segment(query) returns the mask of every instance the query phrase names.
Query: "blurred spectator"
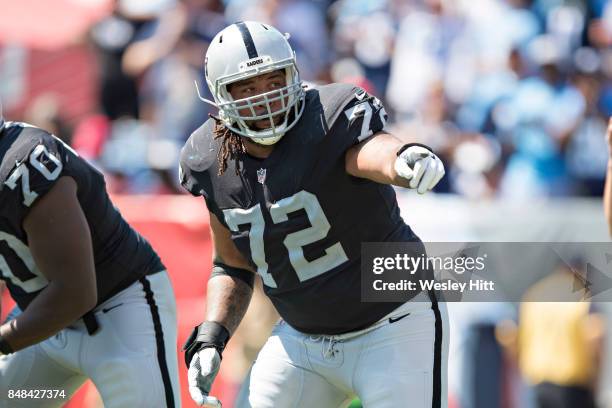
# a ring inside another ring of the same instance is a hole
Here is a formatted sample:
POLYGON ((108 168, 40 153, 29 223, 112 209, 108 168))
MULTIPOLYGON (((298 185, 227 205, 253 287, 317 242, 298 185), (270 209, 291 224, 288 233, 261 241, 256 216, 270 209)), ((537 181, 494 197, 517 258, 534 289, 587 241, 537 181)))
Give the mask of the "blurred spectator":
POLYGON ((333 50, 329 45, 325 16, 325 4, 321 1, 299 0, 227 0, 226 18, 228 22, 247 20, 261 21, 272 25, 282 32, 287 32, 291 35, 289 40, 296 53, 302 79, 309 81, 320 79, 324 75, 324 71, 333 56, 333 50))
POLYGON ((458 400, 459 407, 466 408, 485 408, 514 406, 505 403, 510 397, 504 394, 504 366, 502 348, 495 340, 495 325, 501 320, 513 317, 515 313, 512 306, 508 303, 490 303, 486 305, 478 302, 449 303, 449 313, 452 317, 451 324, 451 338, 449 368, 449 394, 454 394, 458 400))
POLYGON ((608 232, 611 237, 612 235, 612 117, 609 119, 606 137, 607 144, 608 162, 605 179, 605 184, 603 198, 604 212, 608 227, 608 232))
POLYGON ((24 113, 24 121, 47 130, 47 131, 56 136, 67 144, 71 144, 72 138, 72 132, 70 127, 62 116, 60 109, 60 104, 57 96, 50 94, 43 94, 32 101, 24 113))
MULTIPOLYGON (((197 82, 202 97, 211 98, 203 77, 203 58, 209 40, 228 23, 246 19, 268 22, 291 34, 290 41, 296 50, 303 79, 309 82, 345 82, 359 85, 382 100, 389 115, 388 128, 402 138, 424 142, 434 147, 444 159, 449 174, 436 190, 476 199, 499 196, 513 199, 602 194, 606 158, 602 135, 606 119, 612 112, 612 1, 608 0, 158 0, 113 0, 112 13, 94 26, 90 33, 99 61, 99 110, 81 124, 69 123, 78 130, 78 148, 99 158, 98 166, 124 179, 126 192, 177 191, 173 161, 183 140, 216 109, 200 101, 192 83, 197 82), (137 153, 125 154, 125 164, 104 151, 128 151, 142 135, 140 146, 147 151, 142 162, 137 153), (116 132, 120 129, 138 129, 137 136, 116 132), (132 124, 114 124, 119 118, 132 124)), ((62 104, 56 106, 55 118, 62 118, 62 104)), ((69 128, 61 132, 68 139, 69 128)))
POLYGON ((540 36, 531 43, 529 52, 532 60, 538 63, 540 70, 537 75, 525 79, 519 83, 512 95, 496 108, 495 117, 496 125, 507 133, 515 150, 509 160, 501 186, 501 192, 505 197, 520 198, 567 195, 571 193, 569 182, 566 171, 563 150, 569 137, 576 128, 585 110, 585 101, 582 94, 568 81, 562 66, 568 57, 563 48, 552 36, 540 36))
POLYGON ((203 0, 189 0, 184 3, 188 17, 185 28, 172 51, 147 73, 142 84, 141 93, 141 103, 154 128, 156 137, 178 141, 180 145, 198 127, 207 119, 207 113, 215 113, 213 107, 200 101, 194 83, 198 82, 198 88, 205 98, 211 99, 204 77, 203 68, 203 60, 208 44, 217 32, 226 26, 220 1, 203 0))
POLYGON ((583 287, 576 291, 577 278, 573 269, 562 264, 554 273, 546 277, 532 286, 526 294, 520 307, 518 333, 507 322, 502 326, 498 337, 518 359, 520 371, 529 384, 534 387, 536 404, 539 408, 590 408, 596 406, 595 397, 600 375, 605 327, 602 315, 596 313, 595 305, 588 301, 589 295, 588 290, 583 287))
POLYGON ((171 50, 183 29, 184 16, 174 0, 114 0, 114 9, 112 14, 97 24, 92 30, 91 38, 98 51, 100 80, 99 81, 100 105, 104 113, 112 120, 125 116, 139 118, 140 114, 139 110, 137 77, 155 62, 171 50))
POLYGON ((569 140, 565 150, 568 172, 575 183, 575 193, 580 195, 599 196, 603 194, 604 179, 608 158, 606 142, 604 136, 606 132, 607 118, 599 109, 602 96, 600 84, 601 75, 598 66, 600 62, 598 57, 594 50, 587 48, 581 48, 576 52, 576 57, 580 62, 576 64, 578 70, 573 77, 573 82, 584 98, 586 105, 585 111, 569 140), (593 61, 593 67, 585 66, 589 60, 593 61))
MULTIPOLYGON (((426 95, 431 86, 444 79, 444 67, 449 66, 449 59, 453 45, 463 29, 463 19, 453 11, 447 3, 435 0, 430 0, 423 9, 417 9, 405 16, 400 23, 395 45, 388 87, 386 91, 386 96, 390 107, 396 111, 400 120, 415 111, 426 95)), ((462 76, 469 75, 469 72, 462 72, 462 76)))
POLYGON ((386 7, 385 1, 338 1, 330 11, 330 15, 336 20, 332 34, 336 52, 338 56, 353 59, 359 63, 364 76, 373 87, 372 92, 383 98, 388 83, 391 65, 391 60, 396 32, 396 21, 392 14, 392 6, 386 7))

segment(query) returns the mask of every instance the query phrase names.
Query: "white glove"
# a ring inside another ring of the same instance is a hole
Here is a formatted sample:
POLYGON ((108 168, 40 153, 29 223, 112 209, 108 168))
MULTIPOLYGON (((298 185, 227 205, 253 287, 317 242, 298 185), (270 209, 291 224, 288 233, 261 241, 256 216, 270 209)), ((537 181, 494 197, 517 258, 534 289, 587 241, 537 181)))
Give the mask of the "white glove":
POLYGON ((220 368, 221 357, 215 347, 207 347, 197 352, 192 359, 188 371, 188 380, 189 390, 191 397, 196 404, 209 408, 221 408, 222 404, 216 397, 212 397, 208 395, 214 380, 220 368))
POLYGON ((416 189, 419 194, 423 194, 427 191, 432 189, 441 179, 445 173, 444 165, 440 159, 431 151, 419 145, 412 145, 405 149, 397 158, 394 165, 397 175, 410 181, 409 188, 416 189))

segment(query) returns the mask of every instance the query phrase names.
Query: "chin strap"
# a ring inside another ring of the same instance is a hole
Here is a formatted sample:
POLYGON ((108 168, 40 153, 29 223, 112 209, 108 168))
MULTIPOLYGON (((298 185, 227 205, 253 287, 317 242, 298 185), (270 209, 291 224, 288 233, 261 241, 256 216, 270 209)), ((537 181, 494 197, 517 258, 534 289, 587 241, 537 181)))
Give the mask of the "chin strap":
POLYGON ((219 117, 212 114, 213 113, 208 113, 208 117, 212 118, 213 119, 217 122, 222 122, 222 121, 219 117))

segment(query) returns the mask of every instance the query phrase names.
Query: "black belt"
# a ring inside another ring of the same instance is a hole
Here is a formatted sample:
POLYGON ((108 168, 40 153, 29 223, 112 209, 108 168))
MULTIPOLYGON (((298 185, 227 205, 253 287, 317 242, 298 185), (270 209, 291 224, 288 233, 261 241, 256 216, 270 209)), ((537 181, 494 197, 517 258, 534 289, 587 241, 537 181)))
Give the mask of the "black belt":
MULTIPOLYGON (((89 335, 94 335, 100 329, 98 321, 94 314, 93 310, 83 315, 82 319, 86 327, 87 331, 89 335)), ((109 294, 104 301, 120 292, 130 286, 134 283, 138 281, 138 279, 134 280, 135 281, 130 280, 128 284, 121 285, 114 291, 109 294)), ((152 272, 148 272, 145 276, 150 276, 166 270, 164 269, 160 270, 153 270, 152 272)))
MULTIPOLYGON (((91 336, 97 333, 100 329, 100 325, 92 309, 90 311, 84 314, 81 318, 87 329, 87 333, 91 336)), ((116 295, 116 294, 129 287, 134 283, 138 282, 138 279, 132 281, 130 278, 129 284, 125 284, 121 285, 115 290, 108 295, 103 301, 105 301, 116 295)), ((155 274, 166 270, 167 269, 154 269, 153 271, 145 274, 145 276, 150 276, 155 274)))
POLYGON ((86 327, 87 331, 89 335, 93 335, 97 333, 100 328, 99 325, 98 321, 93 312, 94 311, 90 311, 83 315, 82 319, 86 327))

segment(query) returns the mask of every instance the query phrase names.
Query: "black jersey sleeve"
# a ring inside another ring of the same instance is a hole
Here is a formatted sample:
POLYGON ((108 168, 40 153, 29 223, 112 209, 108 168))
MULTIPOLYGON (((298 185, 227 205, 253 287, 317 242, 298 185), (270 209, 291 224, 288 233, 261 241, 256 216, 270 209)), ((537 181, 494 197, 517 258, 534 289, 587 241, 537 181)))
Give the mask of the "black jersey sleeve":
POLYGON ((215 140, 213 133, 214 123, 211 118, 199 128, 193 132, 185 144, 181 152, 179 164, 179 177, 181 185, 193 196, 202 196, 206 203, 208 210, 212 213, 225 225, 223 214, 221 210, 216 203, 212 177, 217 177, 217 164, 218 140, 215 140))
POLYGON ((325 139, 325 149, 334 152, 343 153, 349 148, 365 140, 384 129, 387 119, 387 114, 381 101, 377 98, 369 94, 362 88, 344 84, 333 84, 321 88, 319 92, 329 130, 325 139))
POLYGON ((182 156, 179 165, 179 179, 180 183, 184 189, 194 196, 200 196, 204 194, 204 192, 201 188, 196 178, 192 172, 192 168, 190 167, 188 163, 183 161, 182 156))
POLYGON ((14 219, 20 224, 38 200, 50 191, 59 178, 66 175, 71 176, 71 164, 77 156, 74 152, 61 141, 54 136, 39 128, 27 127, 9 150, 2 161, 1 177, 2 183, 2 213, 6 214, 9 218, 14 219))
POLYGON ((354 88, 354 96, 343 108, 342 113, 333 125, 347 130, 348 138, 350 144, 357 144, 367 139, 376 133, 384 129, 387 119, 387 114, 380 100, 360 88, 354 88))
POLYGON ((191 134, 181 151, 179 163, 179 176, 181 185, 191 194, 195 196, 203 196, 206 200, 210 195, 210 173, 215 162, 217 149, 213 134, 214 123, 211 118, 191 134))

